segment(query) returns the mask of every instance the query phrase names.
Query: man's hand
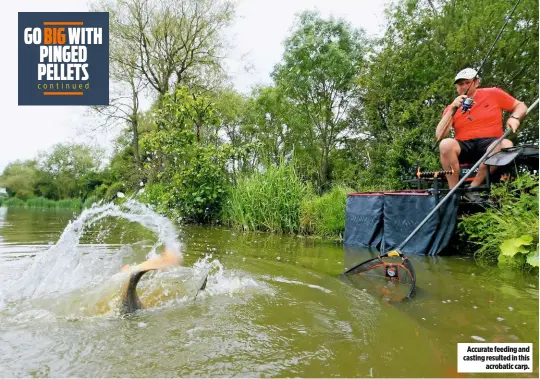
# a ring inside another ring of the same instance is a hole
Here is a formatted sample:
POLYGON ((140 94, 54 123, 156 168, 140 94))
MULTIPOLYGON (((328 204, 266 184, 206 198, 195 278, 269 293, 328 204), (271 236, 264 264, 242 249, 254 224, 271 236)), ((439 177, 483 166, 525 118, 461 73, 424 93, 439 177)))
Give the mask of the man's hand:
POLYGON ((467 96, 465 95, 459 95, 451 104, 453 108, 458 109, 460 108, 465 98, 467 98, 467 96))
POLYGON ((506 124, 507 128, 511 128, 513 131, 513 133, 516 133, 517 130, 520 125, 520 120, 511 117, 507 120, 506 124))

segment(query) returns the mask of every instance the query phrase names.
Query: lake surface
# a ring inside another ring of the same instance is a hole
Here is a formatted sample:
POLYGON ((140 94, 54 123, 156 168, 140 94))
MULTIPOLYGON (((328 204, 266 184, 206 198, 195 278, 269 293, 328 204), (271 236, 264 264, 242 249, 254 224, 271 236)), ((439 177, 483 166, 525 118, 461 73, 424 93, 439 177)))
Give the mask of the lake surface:
MULTIPOLYGON (((15 209, 0 208, 0 376, 81 377, 171 377, 457 377, 457 342, 525 342, 534 344, 534 372, 518 377, 538 377, 538 279, 521 273, 504 271, 494 267, 479 267, 469 257, 410 257, 417 275, 417 294, 413 300, 396 304, 386 302, 379 294, 356 287, 339 277, 344 269, 373 256, 375 252, 302 238, 253 233, 244 234, 223 228, 193 226, 179 227, 143 206, 132 204, 123 208, 111 205, 86 211, 82 215, 67 211, 15 209), (136 264, 161 251, 164 244, 180 246, 184 261, 181 267, 147 274, 137 288, 145 309, 127 317, 119 316, 117 310, 119 290, 127 277, 119 271, 123 264, 136 264), (207 273, 209 277, 206 290, 195 294, 207 273)), ((488 374, 467 374, 482 377, 488 374)))

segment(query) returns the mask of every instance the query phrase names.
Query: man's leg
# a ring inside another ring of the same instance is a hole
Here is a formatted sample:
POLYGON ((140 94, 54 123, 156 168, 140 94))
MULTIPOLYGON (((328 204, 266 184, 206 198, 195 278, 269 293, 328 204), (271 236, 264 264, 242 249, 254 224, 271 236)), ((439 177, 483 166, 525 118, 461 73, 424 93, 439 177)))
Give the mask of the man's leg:
MULTIPOLYGON (((486 167, 483 162, 479 167, 478 172, 476 176, 471 184, 471 187, 479 186, 483 183, 486 175, 486 167)), ((508 140, 509 139, 505 139, 490 153, 490 157, 502 149, 500 148, 505 148, 512 147, 513 145, 512 141, 508 140)), ((495 142, 493 142, 483 151, 482 155, 483 154, 490 149, 491 149, 495 142)), ((498 167, 490 167, 490 173, 493 173, 498 167)))
POLYGON ((446 138, 441 141, 439 146, 440 154, 440 159, 442 167, 445 170, 454 169, 454 173, 451 175, 447 175, 447 180, 450 188, 453 188, 457 184, 459 180, 459 164, 458 157, 461 151, 459 143, 454 139, 450 138, 446 138))

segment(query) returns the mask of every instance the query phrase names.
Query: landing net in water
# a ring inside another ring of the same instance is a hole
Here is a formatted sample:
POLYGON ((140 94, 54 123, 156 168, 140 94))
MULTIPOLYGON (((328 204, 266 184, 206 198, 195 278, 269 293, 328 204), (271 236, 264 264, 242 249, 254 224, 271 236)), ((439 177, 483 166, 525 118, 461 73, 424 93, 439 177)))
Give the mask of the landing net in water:
POLYGON ((408 258, 397 252, 391 252, 368 260, 353 267, 343 273, 343 276, 351 282, 357 288, 368 291, 380 297, 389 302, 399 302, 413 297, 415 293, 415 283, 416 279, 413 267, 408 258))

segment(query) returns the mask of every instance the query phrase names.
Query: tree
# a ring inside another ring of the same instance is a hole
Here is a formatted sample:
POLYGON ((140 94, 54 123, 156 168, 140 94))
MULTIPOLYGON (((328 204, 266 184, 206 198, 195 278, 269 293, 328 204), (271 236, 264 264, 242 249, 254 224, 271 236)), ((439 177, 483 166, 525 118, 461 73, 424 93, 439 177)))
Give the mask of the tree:
MULTIPOLYGON (((371 163, 362 178, 388 186, 399 187, 401 177, 410 177, 416 165, 439 169, 438 152, 431 149, 435 142, 434 131, 444 109, 455 97, 456 93, 452 83, 456 73, 465 67, 479 67, 514 4, 505 0, 483 1, 444 0, 427 2, 416 0, 406 0, 388 8, 388 27, 384 36, 374 44, 368 69, 360 79, 363 87, 361 118, 361 131, 366 141, 371 163)), ((523 0, 519 6, 482 69, 481 82, 483 87, 498 86, 529 105, 537 98, 536 88, 529 83, 538 83, 538 0, 523 0)), ((538 140, 538 127, 534 126, 520 130, 517 142, 530 142, 538 140)), ((538 118, 537 111, 528 117, 532 120, 538 118)))
POLYGON ((259 87, 254 89, 251 100, 248 104, 250 117, 247 119, 248 123, 245 127, 254 137, 260 146, 259 152, 260 156, 260 161, 264 166, 275 165, 279 165, 282 160, 290 162, 293 157, 297 146, 295 138, 295 133, 302 130, 301 126, 295 127, 298 119, 295 115, 295 105, 287 98, 282 90, 278 87, 269 86, 267 87, 259 87))
POLYGON ((137 59, 133 61, 133 68, 140 73, 145 82, 162 97, 172 88, 188 84, 203 67, 220 68, 221 51, 225 48, 220 34, 225 27, 229 25, 234 15, 234 5, 227 1, 197 0, 188 0, 179 2, 171 0, 118 0, 113 7, 109 2, 109 8, 116 9, 114 21, 117 25, 118 38, 133 52, 137 54, 137 59))
POLYGON ((359 101, 360 87, 356 79, 364 69, 367 44, 362 31, 353 29, 343 20, 324 20, 315 12, 304 12, 300 16, 297 28, 285 42, 285 51, 282 63, 277 65, 272 75, 276 83, 287 97, 295 104, 295 109, 304 119, 303 125, 299 124, 295 126, 301 129, 302 138, 306 143, 304 149, 310 156, 312 164, 316 169, 316 181, 320 190, 326 188, 331 178, 331 165, 332 155, 338 147, 340 139, 345 138, 350 131, 346 121, 349 110, 359 101))
POLYGON ((16 161, 7 165, 0 177, 0 187, 5 187, 9 196, 25 200, 35 196, 35 186, 38 180, 38 175, 37 162, 34 160, 29 160, 25 161, 16 161))
POLYGON ((162 106, 156 113, 156 120, 157 129, 145 135, 142 140, 143 153, 146 158, 145 169, 148 174, 149 183, 146 200, 156 205, 162 211, 173 216, 180 216, 189 221, 206 222, 217 219, 223 198, 227 190, 229 178, 227 167, 233 152, 229 144, 217 145, 197 138, 197 124, 209 128, 213 125, 219 125, 220 121, 211 105, 201 107, 201 104, 212 104, 205 96, 193 97, 186 88, 179 88, 175 93, 164 96, 162 106))
POLYGON ((91 108, 103 118, 103 123, 97 128, 104 127, 114 127, 118 125, 128 125, 131 135, 131 144, 133 148, 133 153, 135 170, 140 169, 141 165, 139 150, 139 127, 141 115, 140 114, 141 108, 140 104, 146 85, 137 69, 137 64, 138 56, 121 37, 121 33, 117 30, 123 27, 114 19, 115 13, 110 11, 111 19, 110 77, 112 84, 112 90, 110 96, 110 101, 108 106, 98 106, 91 108))
POLYGON ((49 183, 55 183, 57 198, 61 199, 86 197, 89 194, 82 189, 89 190, 88 185, 89 180, 96 182, 96 178, 90 178, 90 173, 99 171, 103 155, 103 151, 80 144, 60 144, 53 145, 53 147, 50 152, 41 153, 39 157, 39 169, 49 176, 49 183))
MULTIPOLYGON (((93 108, 103 117, 103 127, 115 126, 119 124, 129 126, 134 164, 133 171, 140 171, 142 166, 139 148, 142 98, 151 98, 153 93, 157 94, 157 107, 161 105, 161 100, 170 90, 189 83, 201 87, 200 77, 203 72, 207 77, 212 76, 212 72, 220 70, 220 58, 225 46, 219 33, 230 23, 234 14, 233 4, 227 1, 193 0, 178 2, 171 0, 104 0, 92 9, 108 11, 110 16, 110 33, 111 37, 110 68, 113 90, 109 106, 93 108)), ((141 173, 138 179, 143 179, 141 173)))

